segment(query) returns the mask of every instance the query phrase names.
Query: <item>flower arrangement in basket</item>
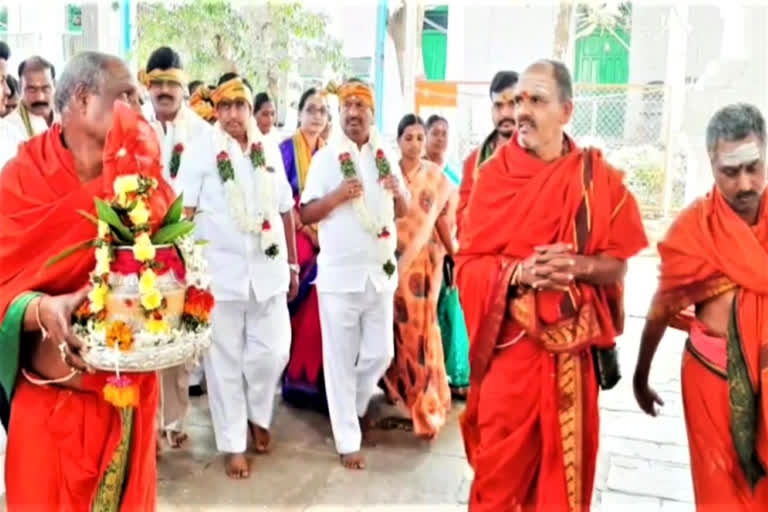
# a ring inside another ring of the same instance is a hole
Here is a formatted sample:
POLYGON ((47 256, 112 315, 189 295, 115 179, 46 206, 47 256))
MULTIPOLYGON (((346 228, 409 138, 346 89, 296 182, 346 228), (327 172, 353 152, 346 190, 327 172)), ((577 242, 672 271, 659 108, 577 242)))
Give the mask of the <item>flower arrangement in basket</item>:
POLYGON ((135 394, 129 380, 119 372, 150 372, 187 363, 195 358, 210 345, 210 314, 214 304, 201 245, 192 239, 193 223, 183 218, 183 204, 181 196, 173 200, 171 188, 161 177, 160 149, 152 128, 136 113, 123 104, 116 104, 113 125, 108 135, 104 155, 104 190, 101 198, 95 198, 95 214, 79 212, 94 223, 95 237, 67 250, 47 263, 54 264, 77 250, 95 248, 95 266, 90 275, 91 292, 74 315, 74 331, 86 343, 85 361, 96 369, 117 372, 104 391, 105 399, 119 406, 130 405, 135 394))

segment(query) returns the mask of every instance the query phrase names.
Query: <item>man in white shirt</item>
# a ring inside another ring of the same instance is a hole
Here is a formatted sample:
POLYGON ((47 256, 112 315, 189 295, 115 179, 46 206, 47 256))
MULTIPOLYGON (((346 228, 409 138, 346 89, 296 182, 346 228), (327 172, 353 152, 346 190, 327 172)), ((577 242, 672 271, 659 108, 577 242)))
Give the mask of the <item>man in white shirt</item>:
POLYGON ((213 341, 204 362, 210 407, 218 451, 225 454, 226 475, 236 479, 249 477, 249 463, 245 456, 249 430, 257 453, 266 453, 270 448, 271 440, 269 432, 278 382, 288 360, 291 336, 287 298, 293 298, 298 290, 298 268, 296 256, 292 192, 286 178, 279 149, 265 144, 251 114, 253 94, 245 81, 233 73, 223 75, 212 95, 219 121, 214 127, 214 138, 206 137, 195 139, 190 146, 188 157, 182 160, 180 175, 183 184, 185 212, 195 217, 197 237, 207 241, 206 250, 216 304, 212 314, 213 341))
POLYGON ((381 140, 371 126, 374 106, 371 88, 359 81, 350 81, 340 88, 339 97, 342 133, 338 139, 318 151, 313 157, 302 197, 301 220, 306 225, 319 223, 318 291, 323 345, 323 366, 330 417, 337 450, 344 466, 350 469, 364 469, 365 461, 360 451, 362 438, 361 426, 371 399, 394 354, 393 327, 393 300, 397 285, 395 217, 406 213, 408 198, 396 160, 389 158, 381 140))
MULTIPOLYGON (((186 80, 181 59, 178 53, 168 47, 160 47, 149 56, 145 71, 142 75, 150 100, 144 107, 145 115, 157 134, 161 145, 163 161, 163 176, 178 194, 182 192, 179 171, 193 140, 213 139, 213 130, 211 126, 196 115, 185 105, 186 80)), ((202 378, 202 369, 198 367, 192 371, 186 365, 160 371, 161 397, 159 404, 158 421, 161 434, 166 438, 172 448, 180 448, 187 438, 183 425, 189 406, 189 385, 199 385, 202 378)))
MULTIPOLYGON (((18 146, 23 140, 23 138, 16 128, 8 123, 5 119, 0 119, 0 170, 11 159, 16 156, 17 152, 18 146)), ((0 51, 0 112, 4 111, 5 107, 5 100, 7 99, 9 92, 5 81, 6 73, 5 59, 2 58, 5 54, 0 51)), ((1 51, 3 46, 0 46, 1 51)))
POLYGON ((25 141, 46 131, 58 118, 55 113, 53 104, 54 92, 55 69, 52 64, 41 57, 35 56, 27 59, 20 64, 18 69, 21 92, 21 100, 16 110, 3 118, 18 131, 25 141))

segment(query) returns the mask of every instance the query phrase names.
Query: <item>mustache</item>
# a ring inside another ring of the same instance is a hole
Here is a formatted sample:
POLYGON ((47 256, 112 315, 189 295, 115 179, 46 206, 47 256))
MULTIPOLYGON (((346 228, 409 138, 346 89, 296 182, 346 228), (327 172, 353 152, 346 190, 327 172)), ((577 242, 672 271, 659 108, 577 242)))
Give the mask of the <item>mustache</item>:
POLYGON ((516 122, 514 118, 513 118, 505 117, 507 118, 502 118, 497 124, 496 126, 499 127, 504 124, 507 123, 509 123, 513 125, 514 127, 516 124, 516 122))
POLYGON ((754 199, 759 197, 757 192, 753 191, 748 191, 744 192, 741 192, 736 195, 736 199, 739 200, 745 200, 754 199))
POLYGON ((536 128, 536 124, 533 119, 528 116, 521 116, 521 117, 517 119, 517 121, 516 125, 518 126, 524 122, 530 125, 531 127, 536 128))
POLYGON ((48 107, 50 103, 46 102, 35 102, 30 105, 31 108, 39 108, 48 107))
POLYGON ((157 97, 159 101, 162 100, 166 100, 173 101, 173 97, 168 95, 160 95, 157 97))

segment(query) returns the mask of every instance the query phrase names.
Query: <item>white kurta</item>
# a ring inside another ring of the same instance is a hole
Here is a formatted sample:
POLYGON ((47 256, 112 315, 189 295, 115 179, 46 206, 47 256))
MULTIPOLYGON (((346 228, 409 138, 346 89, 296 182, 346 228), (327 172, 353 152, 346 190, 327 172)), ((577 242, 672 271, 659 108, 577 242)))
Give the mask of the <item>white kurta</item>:
MULTIPOLYGON (((259 236, 243 232, 232 214, 217 170, 216 157, 221 150, 214 139, 205 138, 192 141, 187 157, 182 160, 180 171, 185 206, 196 208, 196 237, 208 242, 206 249, 213 292, 216 302, 212 316, 213 341, 205 360, 206 379, 217 447, 223 453, 242 453, 247 447, 247 421, 268 429, 272 419, 275 396, 279 379, 288 361, 291 335, 286 297, 290 281, 285 234, 281 217, 277 214, 271 221, 279 251, 275 259, 265 256, 259 236)), ((259 184, 249 158, 234 140, 228 139, 227 150, 235 172, 235 180, 243 192, 249 215, 255 216, 259 210, 259 184)), ((271 177, 273 210, 282 214, 293 209, 292 192, 285 175, 279 149, 264 145, 266 164, 274 168, 271 177)))
POLYGON ((4 119, 0 119, 0 169, 5 166, 5 164, 17 155, 19 145, 25 141, 23 134, 13 125, 9 123, 4 119))
MULTIPOLYGON (((383 270, 375 236, 365 230, 350 201, 334 209, 318 226, 321 251, 318 258, 318 276, 316 282, 318 292, 323 345, 324 376, 330 417, 337 450, 342 455, 361 450, 361 433, 358 419, 365 414, 371 399, 394 354, 393 325, 393 300, 398 281, 396 272, 390 277, 383 270)), ((302 197, 302 204, 327 196, 344 181, 338 156, 343 152, 349 152, 365 191, 366 202, 371 210, 383 200, 390 200, 380 189, 375 159, 376 147, 370 143, 360 148, 346 138, 321 149, 313 157, 302 197)), ((392 172, 402 181, 397 161, 387 154, 392 172)))
MULTIPOLYGON (((25 141, 31 138, 27 132, 18 107, 13 112, 4 118, 2 119, 9 123, 20 135, 23 139, 25 141)), ((39 135, 47 131, 49 127, 45 118, 34 114, 32 112, 28 112, 31 127, 33 132, 32 136, 39 135)), ((57 114, 54 114, 54 122, 58 122, 59 118, 57 114)))
POLYGON ((181 155, 182 162, 187 155, 193 142, 206 137, 213 139, 214 134, 213 127, 183 104, 174 121, 163 124, 156 118, 152 109, 148 109, 149 115, 148 120, 158 135, 161 145, 163 164, 163 176, 167 182, 171 184, 177 194, 182 193, 182 182, 180 178, 181 165, 175 178, 171 177, 170 166, 174 148, 178 144, 182 144, 184 149, 181 155))

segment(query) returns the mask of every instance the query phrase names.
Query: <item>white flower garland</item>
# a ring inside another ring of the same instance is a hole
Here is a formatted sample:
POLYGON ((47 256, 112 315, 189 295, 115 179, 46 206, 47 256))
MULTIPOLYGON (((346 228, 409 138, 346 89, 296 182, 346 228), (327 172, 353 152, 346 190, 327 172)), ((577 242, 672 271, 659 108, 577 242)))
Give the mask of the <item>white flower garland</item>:
MULTIPOLYGON (((259 210, 253 215, 248 215, 245 196, 242 185, 238 181, 235 172, 230 180, 222 180, 231 215, 241 230, 245 233, 260 237, 262 251, 266 252, 277 244, 274 225, 278 219, 277 210, 274 205, 274 181, 273 172, 268 171, 265 165, 254 169, 255 187, 258 192, 258 199, 257 203, 259 210)), ((234 140, 217 124, 217 158, 223 151, 227 155, 232 166, 229 148, 234 140)), ((255 142, 251 143, 252 127, 249 127, 248 133, 249 147, 249 158, 255 142)))

